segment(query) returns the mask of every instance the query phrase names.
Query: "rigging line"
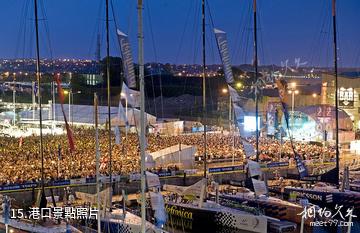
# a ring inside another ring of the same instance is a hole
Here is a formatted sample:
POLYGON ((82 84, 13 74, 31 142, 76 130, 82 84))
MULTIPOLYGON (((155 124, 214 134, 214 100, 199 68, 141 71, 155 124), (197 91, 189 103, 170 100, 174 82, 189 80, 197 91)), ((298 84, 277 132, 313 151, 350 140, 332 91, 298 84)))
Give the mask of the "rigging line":
POLYGON ((19 25, 20 23, 18 30, 19 28, 18 35, 16 45, 15 57, 16 57, 20 56, 18 55, 20 46, 20 39, 22 34, 23 36, 23 27, 25 27, 26 22, 25 7, 27 7, 27 5, 28 1, 25 1, 22 5, 21 11, 19 19, 19 25))
MULTIPOLYGON (((314 56, 315 52, 313 51, 318 51, 319 46, 318 45, 320 40, 321 34, 322 23, 324 18, 325 10, 322 10, 321 12, 319 24, 316 28, 320 28, 320 32, 317 30, 316 29, 317 39, 314 39, 309 47, 311 49, 308 51, 309 55, 308 56, 310 59, 309 63, 312 64, 314 64, 314 59, 315 60, 314 56)), ((324 0, 321 9, 325 9, 326 5, 324 0)), ((316 65, 312 65, 314 66, 316 65)))
MULTIPOLYGON (((28 32, 27 25, 27 20, 26 20, 28 15, 29 9, 30 8, 29 5, 29 1, 26 1, 24 22, 24 30, 22 46, 23 46, 22 51, 22 56, 25 60, 26 47, 25 45, 27 40, 25 39, 27 38, 26 35, 27 30, 28 32)), ((25 63, 23 63, 23 68, 25 68, 25 63)), ((32 36, 30 33, 30 37, 32 36)), ((31 26, 30 28, 32 28, 31 26)), ((31 43, 30 45, 32 45, 31 43)))
MULTIPOLYGON (((50 55, 50 59, 53 59, 53 52, 50 37, 50 33, 49 29, 47 16, 46 13, 44 6, 44 1, 42 0, 40 0, 40 6, 42 11, 43 17, 43 22, 45 30, 45 38, 46 38, 49 51, 50 55)), ((53 62, 52 65, 53 67, 53 62)))
MULTIPOLYGON (((246 15, 245 14, 241 14, 241 18, 239 19, 239 23, 238 25, 236 34, 233 47, 235 48, 235 49, 232 54, 232 58, 231 56, 232 61, 236 61, 237 58, 238 60, 238 56, 240 52, 241 46, 240 47, 241 43, 242 36, 240 36, 244 34, 240 34, 243 29, 242 24, 245 23, 246 17, 246 15)), ((245 10, 246 9, 242 10, 245 11, 245 10)), ((241 9, 240 12, 242 11, 241 9)))
MULTIPOLYGON (((94 42, 95 38, 96 31, 99 36, 100 34, 100 25, 102 25, 98 22, 101 22, 101 11, 102 1, 99 2, 99 3, 97 15, 95 22, 94 29, 91 36, 89 49, 88 52, 88 56, 91 57, 92 51, 93 50, 92 46, 94 42)), ((96 46, 95 47, 96 49, 96 46)))
MULTIPOLYGON (((184 28, 181 35, 180 40, 180 42, 178 50, 176 54, 175 60, 175 64, 177 64, 178 60, 182 47, 187 27, 190 16, 191 11, 194 6, 193 4, 189 4, 189 9, 188 9, 185 21, 184 28)), ((194 3, 193 1, 192 3, 194 3)))
MULTIPOLYGON (((200 38, 198 34, 198 23, 195 22, 192 28, 193 30, 191 34, 193 34, 195 39, 193 40, 195 41, 194 44, 190 43, 190 52, 192 49, 193 53, 193 64, 195 64, 197 51, 197 46, 200 42, 200 38), (194 49, 191 48, 194 46, 194 49)), ((193 5, 190 5, 189 9, 193 9, 194 11, 194 15, 195 19, 198 19, 200 8, 200 7, 197 3, 196 5, 196 1, 192 1, 193 5)), ((186 91, 187 87, 187 79, 186 77, 183 86, 182 95, 184 95, 186 91)), ((183 110, 184 110, 182 105, 179 105, 179 112, 178 116, 179 118, 181 114, 182 115, 183 110)), ((185 36, 187 26, 187 21, 184 27, 183 33, 185 36)), ((187 17, 190 19, 190 12, 189 10, 187 17)), ((176 56, 179 56, 181 47, 179 47, 178 55, 176 56)), ((182 43, 184 38, 181 38, 181 43, 182 43)), ((178 59, 178 57, 177 57, 175 62, 177 63, 178 59)), ((189 61, 191 55, 189 53, 189 61)), ((188 19, 185 20, 188 21, 188 19)))
MULTIPOLYGON (((153 35, 152 32, 150 17, 149 7, 147 3, 149 2, 145 2, 144 5, 145 6, 147 11, 148 11, 148 14, 146 14, 148 18, 148 20, 144 22, 147 24, 147 28, 150 28, 150 32, 151 36, 152 44, 155 60, 155 62, 157 58, 153 35)), ((152 67, 150 72, 150 74, 152 90, 152 97, 154 107, 155 115, 158 116, 157 111, 156 101, 155 97, 156 97, 154 85, 154 79, 152 71, 152 67)), ((150 108, 151 105, 149 101, 147 101, 150 108)), ((150 93, 146 93, 148 94, 148 98, 150 99, 149 97, 150 93)), ((150 65, 151 67, 151 64, 150 65)))
POLYGON ((262 63, 260 59, 260 66, 261 64, 265 66, 267 61, 265 55, 265 46, 263 42, 263 32, 262 17, 263 19, 262 10, 262 4, 258 4, 258 6, 259 6, 257 11, 259 15, 258 20, 258 28, 259 34, 258 32, 258 37, 260 40, 259 50, 262 56, 262 63))
MULTIPOLYGON (((128 11, 130 12, 128 17, 129 19, 127 31, 129 36, 131 33, 131 31, 133 27, 132 28, 133 16, 135 11, 131 10, 128 11)), ((137 1, 131 1, 131 5, 130 9, 136 8, 135 6, 136 2, 137 1)))
POLYGON ((115 16, 115 12, 113 2, 113 0, 110 0, 110 3, 112 14, 115 27, 115 29, 118 29, 118 26, 117 21, 115 16))
MULTIPOLYGON (((199 50, 198 50, 200 46, 199 45, 201 40, 200 29, 199 31, 200 26, 200 23, 194 23, 193 32, 194 36, 195 35, 194 39, 195 38, 193 46, 193 64, 197 63, 196 62, 197 56, 199 52, 199 50)), ((197 6, 195 13, 195 19, 201 18, 200 17, 200 6, 197 6)))
MULTIPOLYGON (((154 37, 152 22, 151 13, 149 5, 149 2, 145 3, 146 6, 148 11, 148 20, 150 31, 151 39, 154 52, 155 61, 157 64, 158 60, 156 45, 154 37)), ((164 116, 164 107, 163 103, 162 80, 162 73, 160 69, 159 69, 158 74, 159 72, 159 77, 160 95, 161 109, 161 113, 162 119, 164 116)), ((154 84, 153 87, 154 99, 154 103, 156 106, 155 99, 155 95, 154 84)), ((158 64, 158 68, 161 68, 159 66, 158 64)), ((153 83, 153 78, 152 81, 153 83)))
MULTIPOLYGON (((247 58, 249 57, 249 45, 251 37, 251 33, 249 32, 253 31, 251 29, 251 16, 252 8, 250 3, 248 6, 247 19, 245 23, 244 28, 243 34, 245 35, 244 38, 244 44, 245 46, 243 48, 243 62, 244 64, 248 64, 247 58), (249 33, 244 33, 247 31, 249 33)), ((251 65, 251 62, 250 63, 251 65)))
POLYGON ((329 37, 329 32, 330 34, 329 27, 329 23, 330 23, 327 19, 331 17, 326 14, 326 16, 325 14, 326 20, 324 19, 321 37, 320 45, 320 53, 318 59, 318 65, 319 67, 326 66, 324 67, 328 66, 327 58, 328 54, 327 54, 330 41, 327 40, 331 37, 329 37))

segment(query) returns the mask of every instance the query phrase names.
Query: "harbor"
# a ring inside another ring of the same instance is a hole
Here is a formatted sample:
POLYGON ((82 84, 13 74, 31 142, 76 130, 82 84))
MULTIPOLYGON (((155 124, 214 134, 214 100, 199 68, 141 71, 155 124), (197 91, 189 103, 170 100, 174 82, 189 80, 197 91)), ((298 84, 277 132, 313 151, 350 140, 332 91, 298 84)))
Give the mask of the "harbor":
POLYGON ((50 2, 43 0, 17 0, 0 4, 5 11, 0 17, 3 33, 0 43, 0 232, 9 233, 37 232, 116 233, 329 233, 360 233, 360 84, 359 64, 360 44, 353 40, 360 35, 355 26, 360 4, 354 0, 348 2, 332 0, 283 2, 259 0, 236 1, 206 0, 160 1, 138 0, 134 1, 112 0, 50 2))

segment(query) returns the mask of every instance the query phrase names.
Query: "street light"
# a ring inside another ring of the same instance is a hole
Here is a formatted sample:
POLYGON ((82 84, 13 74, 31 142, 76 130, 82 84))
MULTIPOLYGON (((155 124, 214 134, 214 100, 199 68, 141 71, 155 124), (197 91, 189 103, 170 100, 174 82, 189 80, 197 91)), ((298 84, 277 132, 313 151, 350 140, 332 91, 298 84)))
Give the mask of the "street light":
POLYGON ((242 85, 243 86, 241 82, 237 82, 236 84, 236 88, 240 89, 241 87, 242 89, 242 85))
POLYGON ((224 94, 228 93, 228 89, 227 88, 223 88, 222 91, 223 95, 224 94))

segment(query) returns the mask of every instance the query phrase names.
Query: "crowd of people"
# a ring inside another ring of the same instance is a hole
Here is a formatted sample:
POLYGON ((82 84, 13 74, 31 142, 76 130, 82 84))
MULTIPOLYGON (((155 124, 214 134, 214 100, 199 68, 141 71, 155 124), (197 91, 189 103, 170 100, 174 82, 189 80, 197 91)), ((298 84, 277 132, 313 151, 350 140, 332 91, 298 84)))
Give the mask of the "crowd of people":
MULTIPOLYGON (((74 129, 75 147, 75 151, 71 153, 68 148, 67 135, 47 136, 43 136, 44 176, 46 180, 78 178, 82 177, 93 178, 96 170, 95 155, 95 131, 92 129, 74 129)), ((19 139, 6 137, 0 138, 0 178, 0 185, 29 182, 30 181, 39 181, 41 177, 41 158, 39 137, 32 136, 21 139, 22 143, 19 143, 19 139)), ((115 144, 115 139, 114 134, 112 140, 112 169, 113 175, 124 174, 128 174, 132 172, 138 172, 140 168, 140 157, 139 142, 137 134, 129 133, 126 139, 123 133, 120 145, 115 144)), ((213 161, 220 159, 230 158, 234 157, 241 160, 245 157, 240 137, 229 134, 215 133, 209 133, 207 136, 207 157, 213 161)), ((195 133, 193 134, 184 134, 176 136, 172 136, 151 134, 147 135, 147 146, 146 150, 151 153, 177 144, 194 145, 197 149, 196 156, 202 156, 204 152, 204 138, 202 133, 195 133)), ((278 140, 261 138, 260 143, 260 159, 264 161, 278 161, 280 157, 283 161, 294 156, 289 142, 284 143, 281 147, 278 140)), ((334 150, 317 145, 303 144, 295 144, 297 152, 304 157, 304 159, 316 157, 326 153, 334 157, 334 150)), ((100 161, 100 170, 101 174, 108 175, 109 167, 109 153, 107 131, 101 130, 99 134, 99 141, 101 158, 100 161)), ((247 140, 254 144, 255 140, 251 138, 247 140)))

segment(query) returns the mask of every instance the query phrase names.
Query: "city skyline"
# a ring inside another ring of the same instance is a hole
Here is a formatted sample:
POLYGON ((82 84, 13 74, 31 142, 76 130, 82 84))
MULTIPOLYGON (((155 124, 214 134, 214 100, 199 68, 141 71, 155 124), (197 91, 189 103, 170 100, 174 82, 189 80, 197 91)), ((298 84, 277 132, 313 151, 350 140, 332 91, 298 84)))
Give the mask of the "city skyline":
MULTIPOLYGON (((258 4, 259 34, 259 59, 260 65, 276 64, 280 65, 288 60, 289 65, 293 65, 297 57, 308 66, 317 66, 328 67, 332 65, 331 1, 321 0, 316 2, 308 0, 304 1, 295 0, 287 3, 279 0, 268 1, 260 0, 258 4)), ((90 1, 83 0, 73 1, 66 0, 61 2, 47 1, 40 1, 39 11, 43 20, 40 22, 41 58, 58 58, 95 59, 96 43, 96 36, 99 31, 104 39, 104 24, 105 0, 90 1), (43 8, 46 14, 44 17, 43 8)), ((188 0, 183 1, 177 0, 170 2, 163 0, 145 1, 145 56, 146 62, 154 62, 176 64, 195 64, 200 63, 200 2, 188 0)), ((210 0, 207 12, 207 64, 221 64, 212 31, 213 27, 219 28, 227 32, 231 57, 233 65, 246 64, 252 63, 252 1, 240 1, 230 0, 225 4, 219 0, 210 0)), ((15 0, 0 3, 1 8, 5 9, 0 18, 1 22, 7 22, 2 25, 3 35, 0 39, 0 58, 15 58, 32 57, 34 53, 33 29, 31 29, 33 22, 31 1, 15 0)), ((340 67, 359 67, 360 46, 355 41, 360 35, 360 30, 356 30, 357 11, 360 7, 360 2, 353 0, 347 1, 338 1, 338 15, 339 63, 340 67)), ((137 62, 136 7, 135 2, 125 1, 113 1, 116 20, 119 28, 129 35, 135 64, 137 62)), ((115 31, 115 24, 111 21, 111 56, 120 56, 115 31)), ((104 56, 105 47, 101 46, 101 57, 104 56)), ((103 45, 105 41, 101 39, 103 45)))

